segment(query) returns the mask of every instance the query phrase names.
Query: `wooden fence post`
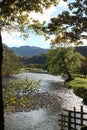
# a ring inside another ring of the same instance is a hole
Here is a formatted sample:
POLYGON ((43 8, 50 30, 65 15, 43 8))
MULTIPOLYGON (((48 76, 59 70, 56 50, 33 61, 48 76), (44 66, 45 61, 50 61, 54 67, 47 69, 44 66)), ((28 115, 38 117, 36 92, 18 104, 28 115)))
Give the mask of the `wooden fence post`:
POLYGON ((81 106, 81 128, 83 125, 83 106, 81 106))
POLYGON ((83 130, 87 130, 87 122, 86 124, 87 118, 87 112, 83 112, 83 106, 81 106, 80 109, 80 111, 76 111, 76 107, 75 106, 73 111, 71 110, 72 111, 69 110, 64 109, 66 110, 64 111, 68 112, 64 114, 63 112, 60 116, 61 116, 61 119, 59 121, 62 123, 58 124, 61 126, 61 130, 64 130, 66 128, 69 130, 73 129, 74 130, 78 130, 79 129, 83 130), (83 116, 86 115, 86 117, 83 116))
POLYGON ((85 126, 80 129, 82 130, 87 130, 87 126, 85 126))
POLYGON ((65 128, 65 116, 62 112, 61 115, 61 121, 60 119, 61 123, 61 130, 64 130, 65 128))
POLYGON ((68 111, 68 130, 72 129, 71 128, 71 111, 68 111))
POLYGON ((74 106, 74 127, 76 130, 76 108, 74 106))

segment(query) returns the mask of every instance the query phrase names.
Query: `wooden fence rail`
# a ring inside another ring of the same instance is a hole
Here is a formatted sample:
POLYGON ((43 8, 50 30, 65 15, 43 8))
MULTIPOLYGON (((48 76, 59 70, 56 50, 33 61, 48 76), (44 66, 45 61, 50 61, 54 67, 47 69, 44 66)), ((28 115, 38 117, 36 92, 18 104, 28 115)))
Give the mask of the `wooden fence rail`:
POLYGON ((86 126, 87 124, 87 112, 84 112, 83 110, 83 106, 81 106, 80 111, 76 111, 76 110, 75 106, 73 111, 64 109, 64 113, 62 113, 58 116, 60 117, 59 121, 60 129, 63 130, 80 130, 82 126, 86 126))

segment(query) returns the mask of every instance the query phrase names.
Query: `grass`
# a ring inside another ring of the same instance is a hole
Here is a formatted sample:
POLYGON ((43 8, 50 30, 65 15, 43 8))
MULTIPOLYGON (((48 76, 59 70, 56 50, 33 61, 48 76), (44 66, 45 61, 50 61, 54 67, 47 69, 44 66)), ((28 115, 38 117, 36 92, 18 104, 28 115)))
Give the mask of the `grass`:
POLYGON ((67 83, 66 85, 72 88, 77 88, 82 87, 87 89, 87 78, 79 77, 75 77, 75 79, 67 83))
POLYGON ((22 68, 15 73, 20 73, 29 72, 33 71, 31 72, 46 72, 46 71, 40 68, 34 68, 24 67, 26 68, 22 68))
POLYGON ((79 77, 75 77, 75 79, 65 84, 69 87, 72 88, 75 94, 80 97, 83 98, 83 102, 87 105, 87 78, 79 77))

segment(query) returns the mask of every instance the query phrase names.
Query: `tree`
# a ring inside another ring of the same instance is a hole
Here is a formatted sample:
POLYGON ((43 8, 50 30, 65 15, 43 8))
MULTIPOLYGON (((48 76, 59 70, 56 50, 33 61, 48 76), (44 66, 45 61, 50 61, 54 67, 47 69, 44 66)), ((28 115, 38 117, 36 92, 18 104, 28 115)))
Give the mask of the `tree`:
POLYGON ((4 107, 4 111, 11 112, 15 111, 13 110, 18 111, 19 109, 23 111, 28 109, 30 106, 30 108, 32 107, 32 103, 34 100, 34 94, 38 92, 39 84, 40 86, 40 81, 36 81, 38 82, 30 80, 28 76, 28 79, 26 76, 26 79, 22 80, 24 79, 20 79, 15 82, 11 80, 9 84, 9 86, 3 88, 3 97, 4 107))
POLYGON ((42 13, 43 11, 43 9, 47 9, 48 8, 52 5, 56 5, 57 4, 57 0, 50 0, 52 1, 46 0, 47 1, 41 0, 13 0, 9 1, 11 0, 1 0, 0 3, 0 129, 3 130, 4 130, 4 121, 3 110, 3 106, 2 89, 2 74, 1 76, 2 70, 2 50, 3 52, 2 42, 1 31, 4 29, 10 29, 8 30, 16 29, 18 31, 22 32, 23 35, 26 36, 25 33, 27 34, 28 33, 30 29, 34 29, 37 33, 39 28, 40 29, 42 25, 39 24, 39 22, 29 18, 29 14, 31 11, 40 12, 42 13))
MULTIPOLYGON (((49 24, 43 27, 43 31, 44 31, 47 38, 51 38, 51 45, 52 45, 54 49, 50 50, 48 54, 48 62, 51 62, 50 67, 52 73, 54 73, 54 69, 55 71, 55 73, 57 73, 56 71, 59 71, 59 69, 57 70, 58 66, 55 63, 59 62, 58 65, 63 65, 65 70, 66 67, 66 71, 67 69, 68 65, 65 61, 67 60, 64 58, 68 58, 67 61, 69 64, 68 60, 72 61, 74 64, 73 60, 73 56, 74 58, 76 64, 76 60, 75 59, 78 59, 77 53, 72 50, 66 47, 68 47, 74 43, 75 45, 82 44, 82 39, 86 39, 87 37, 87 33, 86 35, 87 29, 87 7, 87 0, 76 0, 73 2, 68 4, 68 11, 64 11, 56 17, 55 17, 51 19, 49 24), (69 52, 68 55, 67 57, 64 56, 68 53, 66 52, 69 52), (63 48, 57 48, 55 47, 59 47, 58 46, 63 48), (71 55, 69 55, 70 52, 71 55), (53 40, 52 38, 53 36, 53 40), (54 55, 54 59, 53 57, 54 55), (52 57, 52 61, 51 59, 52 57)), ((69 73, 68 74, 68 70, 67 73, 69 78, 70 76, 71 69, 69 73)), ((78 63, 77 61, 77 65, 79 65, 78 63)), ((71 78, 68 80, 73 79, 71 78)), ((72 65, 68 66, 71 67, 71 66, 72 65)), ((63 67, 62 68, 63 70, 63 67)))
POLYGON ((68 10, 70 11, 64 11, 56 17, 52 18, 50 24, 49 22, 48 26, 43 29, 47 33, 51 35, 55 34, 57 37, 57 34, 60 34, 61 36, 61 30, 64 34, 64 37, 68 39, 72 42, 76 43, 76 45, 80 44, 82 43, 82 39, 87 39, 87 0, 76 0, 72 3, 69 3, 68 6, 68 10), (64 30, 66 31, 63 31, 64 30))
POLYGON ((2 70, 2 79, 8 78, 10 76, 16 72, 14 71, 17 71, 22 65, 21 61, 20 63, 19 60, 18 56, 15 55, 13 51, 8 48, 8 47, 3 44, 3 57, 2 70))
POLYGON ((70 47, 65 47, 67 48, 61 47, 58 47, 54 48, 48 51, 47 57, 48 57, 47 63, 48 65, 48 72, 50 72, 50 73, 55 75, 62 74, 67 74, 68 77, 67 77, 66 81, 69 81, 73 79, 72 73, 77 71, 81 64, 81 59, 83 58, 79 53, 74 51, 74 48, 70 47))
POLYGON ((2 54, 3 50, 2 45, 2 38, 0 34, 0 54, 1 52, 0 59, 0 100, 1 98, 0 107, 0 129, 4 130, 4 117, 3 104, 3 100, 2 87, 2 54))
POLYGON ((84 75, 86 79, 87 73, 87 58, 84 58, 84 60, 82 60, 80 69, 80 73, 84 75))

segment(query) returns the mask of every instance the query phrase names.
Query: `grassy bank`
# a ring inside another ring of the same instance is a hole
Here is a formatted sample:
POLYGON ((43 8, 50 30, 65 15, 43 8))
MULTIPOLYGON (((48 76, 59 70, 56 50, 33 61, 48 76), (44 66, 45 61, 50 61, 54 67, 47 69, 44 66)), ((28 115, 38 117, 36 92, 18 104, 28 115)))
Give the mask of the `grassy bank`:
POLYGON ((82 78, 76 77, 75 79, 67 83, 67 85, 73 88, 73 89, 77 88, 82 87, 87 89, 87 78, 82 78))
POLYGON ((43 73, 47 72, 47 71, 40 68, 30 68, 24 67, 26 68, 22 68, 17 71, 16 70, 16 75, 18 73, 31 72, 38 72, 43 73))
POLYGON ((75 94, 80 97, 83 98, 83 101, 86 105, 87 103, 87 78, 80 77, 82 78, 78 77, 75 77, 75 79, 71 81, 66 84, 68 87, 72 88, 75 94))

